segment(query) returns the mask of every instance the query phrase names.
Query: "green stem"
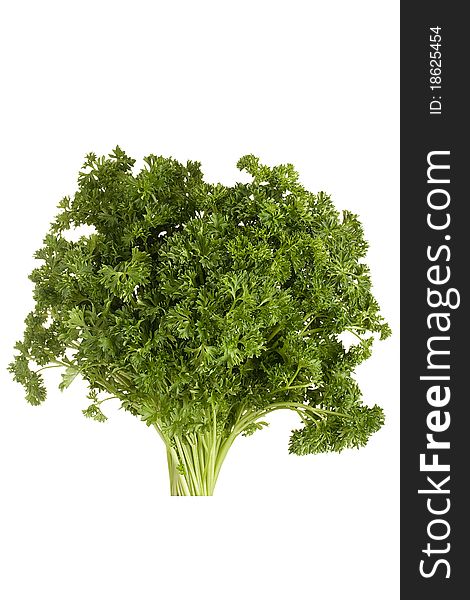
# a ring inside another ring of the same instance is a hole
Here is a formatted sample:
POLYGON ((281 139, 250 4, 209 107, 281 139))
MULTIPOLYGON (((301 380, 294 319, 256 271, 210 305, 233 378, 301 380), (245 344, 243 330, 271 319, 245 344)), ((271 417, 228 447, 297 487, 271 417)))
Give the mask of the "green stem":
POLYGON ((335 411, 328 410, 315 407, 309 405, 296 402, 279 402, 270 404, 264 409, 258 413, 257 419, 261 418, 274 410, 283 409, 304 410, 320 417, 322 414, 339 416, 345 418, 350 418, 347 414, 335 411))
POLYGON ((220 468, 228 448, 221 452, 222 447, 221 438, 217 436, 216 425, 203 432, 197 432, 185 435, 176 435, 167 440, 157 425, 156 428, 166 445, 169 470, 171 495, 182 496, 209 496, 213 494, 220 468))
POLYGON ((267 342, 268 342, 272 339, 281 331, 282 327, 281 323, 280 325, 279 323, 272 331, 268 337, 267 338, 267 342))
POLYGON ((361 343, 362 344, 364 344, 365 340, 351 327, 347 328, 344 330, 347 331, 353 334, 361 343))
POLYGON ((236 419, 230 431, 220 432, 217 427, 217 415, 214 407, 211 412, 210 424, 206 429, 185 434, 173 435, 170 439, 166 435, 163 428, 157 424, 153 425, 166 446, 170 481, 170 491, 173 496, 212 496, 223 463, 236 438, 251 424, 256 423, 259 419, 276 410, 287 409, 294 410, 304 421, 309 414, 309 419, 320 419, 328 414, 344 418, 349 418, 347 414, 316 407, 298 402, 273 402, 262 409, 237 411, 236 419))
POLYGON ((286 387, 290 388, 292 385, 294 381, 299 373, 301 369, 301 367, 299 364, 294 374, 289 381, 288 386, 286 387))

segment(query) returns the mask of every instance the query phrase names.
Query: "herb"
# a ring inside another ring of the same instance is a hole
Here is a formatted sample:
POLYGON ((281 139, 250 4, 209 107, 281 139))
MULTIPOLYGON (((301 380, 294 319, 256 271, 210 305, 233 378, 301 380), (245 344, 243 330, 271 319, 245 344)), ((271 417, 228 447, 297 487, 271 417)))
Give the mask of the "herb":
POLYGON ((171 158, 149 155, 141 172, 133 173, 134 162, 118 146, 107 158, 88 154, 78 178, 78 192, 60 201, 60 210, 35 257, 43 263, 29 275, 34 284, 35 309, 26 317, 24 339, 16 344, 18 353, 9 367, 15 379, 25 387, 27 401, 37 406, 47 395, 40 371, 53 365, 64 369, 60 388, 67 388, 78 374, 89 383, 90 406, 82 413, 101 422, 107 419, 101 408, 108 398, 118 398, 123 408, 155 428, 166 446, 172 495, 212 495, 223 460, 238 435, 250 435, 267 424, 262 420, 272 411, 289 408, 299 415, 299 429, 292 432, 288 451, 301 455, 363 446, 384 422, 382 408, 364 406, 353 373, 355 367, 370 355, 374 333, 385 339, 390 333, 372 293, 368 267, 363 261, 367 248, 357 216, 347 211, 337 213, 328 195, 305 191, 292 164, 267 167, 251 154, 240 159, 236 166, 252 175, 252 181, 231 187, 204 182, 199 162, 180 163, 171 158), (344 332, 352 332, 358 342, 347 350, 339 337, 344 332), (69 234, 80 226, 88 226, 89 233, 72 242, 69 234))

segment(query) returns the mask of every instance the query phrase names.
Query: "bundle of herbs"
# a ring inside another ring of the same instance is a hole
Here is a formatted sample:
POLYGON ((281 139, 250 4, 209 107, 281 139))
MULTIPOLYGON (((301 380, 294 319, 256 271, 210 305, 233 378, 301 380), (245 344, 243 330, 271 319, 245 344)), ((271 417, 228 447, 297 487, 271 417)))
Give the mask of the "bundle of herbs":
POLYGON ((139 173, 132 170, 135 162, 118 147, 106 158, 88 154, 78 179, 78 192, 60 201, 60 210, 35 257, 41 264, 29 275, 34 284, 35 309, 26 317, 24 338, 15 345, 18 352, 10 366, 14 379, 25 386, 27 401, 36 406, 47 397, 41 370, 54 366, 64 369, 60 388, 67 388, 77 375, 88 383, 90 406, 83 411, 86 416, 104 422, 103 404, 110 398, 118 398, 122 407, 154 428, 166 446, 172 495, 211 495, 227 453, 238 435, 249 435, 264 426, 267 414, 285 408, 297 413, 300 427, 291 433, 289 452, 301 455, 363 446, 385 421, 381 407, 363 405, 353 369, 370 355, 374 337, 386 338, 390 331, 371 292, 369 270, 363 259, 368 248, 357 216, 345 210, 340 214, 325 193, 314 194, 303 188, 292 165, 264 166, 252 155, 243 156, 236 165, 251 174, 251 182, 228 186, 204 182, 200 163, 149 155, 139 173), (88 233, 71 242, 70 232, 87 225, 88 233), (341 340, 345 331, 354 335, 355 343, 347 349, 341 340))

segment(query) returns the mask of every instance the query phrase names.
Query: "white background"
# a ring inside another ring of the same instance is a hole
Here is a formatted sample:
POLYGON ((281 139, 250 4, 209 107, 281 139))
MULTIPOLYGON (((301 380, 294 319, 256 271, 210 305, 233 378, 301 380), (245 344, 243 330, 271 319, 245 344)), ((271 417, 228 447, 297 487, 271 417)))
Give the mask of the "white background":
POLYGON ((398 460, 399 454, 398 397, 398 2, 301 1, 56 2, 4 2, 0 17, 1 87, 1 189, 2 323, 0 369, 0 596, 6 600, 196 599, 320 598, 361 600, 398 599, 398 460), (6 370, 14 342, 21 337, 24 317, 32 307, 32 285, 26 277, 34 265, 32 254, 39 246, 62 196, 74 193, 77 174, 86 152, 107 153, 117 144, 138 160, 150 153, 200 161, 207 180, 231 184, 237 179, 236 159, 254 152, 268 165, 292 161, 307 189, 331 193, 337 206, 359 213, 371 246, 368 257, 376 295, 395 335, 376 346, 374 356, 357 370, 366 403, 384 406, 387 425, 360 451, 308 457, 288 456, 289 430, 298 423, 292 413, 275 413, 268 429, 237 442, 225 462, 214 498, 169 498, 164 450, 158 437, 135 417, 109 406, 106 425, 86 420, 80 412, 87 405, 80 382, 62 394, 54 389, 59 375, 51 374, 49 400, 40 407, 30 407, 6 370))

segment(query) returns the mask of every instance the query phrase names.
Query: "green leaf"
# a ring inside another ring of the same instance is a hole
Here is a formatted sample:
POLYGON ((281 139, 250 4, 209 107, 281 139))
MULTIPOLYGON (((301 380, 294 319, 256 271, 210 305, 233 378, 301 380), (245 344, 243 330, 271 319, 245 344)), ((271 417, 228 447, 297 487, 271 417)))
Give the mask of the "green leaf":
POLYGON ((266 422, 262 421, 258 421, 248 425, 243 429, 242 434, 244 436, 249 436, 253 434, 257 431, 263 429, 263 427, 267 427, 269 424, 266 422))
POLYGON ((62 375, 61 381, 59 385, 59 389, 64 390, 69 387, 74 380, 80 372, 78 368, 73 365, 69 365, 71 366, 66 367, 65 371, 62 375))
POLYGON ((107 418, 102 412, 100 408, 95 404, 91 404, 90 406, 82 411, 84 415, 88 418, 92 419, 99 422, 104 422, 108 419, 107 418))

